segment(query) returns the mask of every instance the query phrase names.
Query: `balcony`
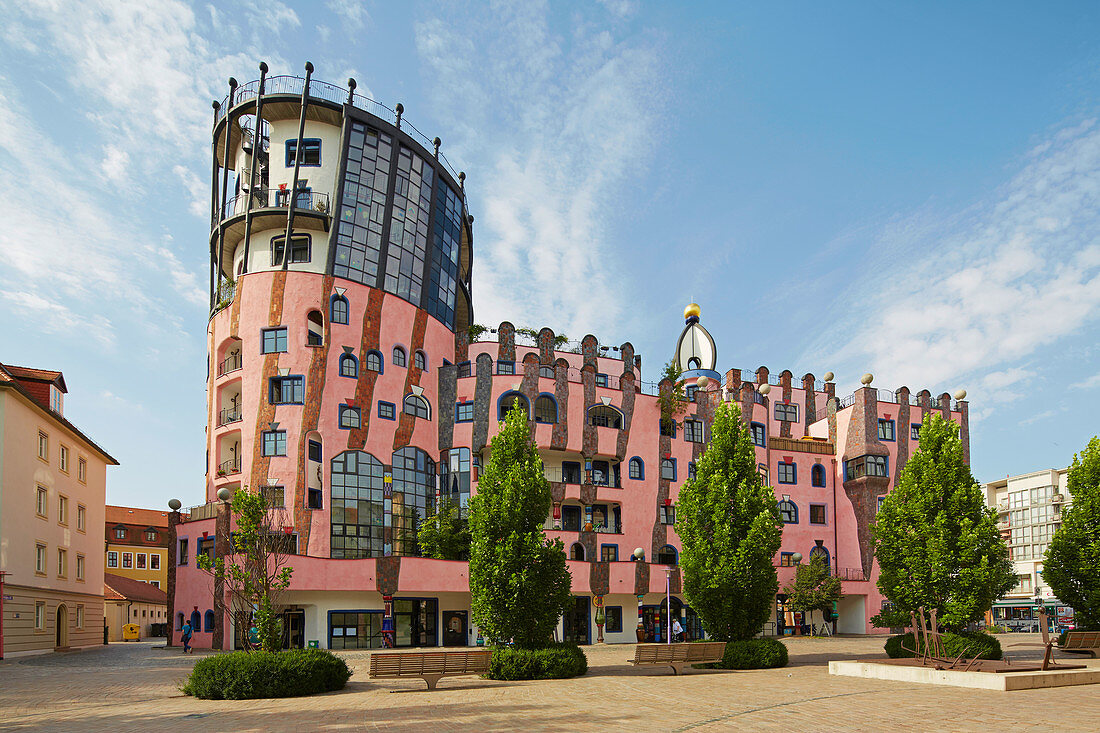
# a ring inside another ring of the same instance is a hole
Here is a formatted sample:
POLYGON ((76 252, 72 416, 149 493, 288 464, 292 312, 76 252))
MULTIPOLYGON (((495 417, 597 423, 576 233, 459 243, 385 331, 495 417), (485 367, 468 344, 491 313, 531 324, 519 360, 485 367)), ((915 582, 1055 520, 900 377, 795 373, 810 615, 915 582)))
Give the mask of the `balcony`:
POLYGON ((836 568, 835 576, 839 578, 843 581, 867 581, 871 578, 860 568, 836 568))
POLYGON ((240 473, 241 469, 241 463, 239 458, 233 458, 219 464, 216 471, 216 475, 219 477, 240 473))
POLYGON ((238 407, 231 407, 220 410, 218 421, 218 427, 220 427, 243 420, 242 419, 242 410, 238 407))
MULTIPOLYGON (((296 213, 301 212, 328 216, 331 212, 329 194, 307 190, 300 190, 292 197, 288 188, 282 187, 273 189, 261 188, 254 191, 251 196, 246 191, 228 199, 222 207, 221 221, 245 214, 250 208, 254 211, 269 209, 287 209, 292 203, 296 213)), ((218 217, 214 216, 211 223, 213 229, 218 225, 218 217)))
POLYGON ((218 366, 218 376, 223 376, 232 372, 242 369, 243 365, 243 360, 242 355, 238 352, 227 356, 218 366))

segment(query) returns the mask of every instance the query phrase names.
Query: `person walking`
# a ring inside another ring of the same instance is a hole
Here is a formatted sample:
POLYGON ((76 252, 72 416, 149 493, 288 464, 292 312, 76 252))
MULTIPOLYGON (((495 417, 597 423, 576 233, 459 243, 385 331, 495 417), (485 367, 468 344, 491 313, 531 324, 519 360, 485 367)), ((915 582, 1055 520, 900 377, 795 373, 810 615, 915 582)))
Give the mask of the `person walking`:
POLYGON ((194 652, 190 645, 193 628, 189 621, 186 620, 181 630, 181 641, 183 645, 183 653, 194 652))
POLYGON ((672 624, 673 640, 681 642, 684 641, 683 634, 683 629, 678 619, 679 618, 674 618, 672 624))

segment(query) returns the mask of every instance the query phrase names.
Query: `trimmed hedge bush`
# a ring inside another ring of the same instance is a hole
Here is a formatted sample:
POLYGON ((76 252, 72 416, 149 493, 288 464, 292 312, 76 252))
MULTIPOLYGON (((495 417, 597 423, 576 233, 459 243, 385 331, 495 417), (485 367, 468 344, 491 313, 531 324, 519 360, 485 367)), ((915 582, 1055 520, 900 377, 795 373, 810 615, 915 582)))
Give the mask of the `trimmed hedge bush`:
POLYGON ((501 680, 559 679, 575 677, 585 674, 588 668, 587 659, 584 653, 578 646, 566 644, 556 644, 544 649, 530 650, 511 647, 495 648, 487 678, 501 680))
POLYGON ((342 689, 352 674, 344 660, 326 650, 314 649, 300 649, 275 652, 236 652, 209 656, 198 661, 182 690, 185 694, 204 699, 249 699, 303 696, 342 689))
POLYGON ((770 638, 753 638, 747 640, 731 641, 726 644, 723 661, 713 667, 721 669, 761 669, 782 667, 788 664, 788 651, 785 645, 779 640, 770 638))
MULTIPOLYGON (((960 633, 945 632, 941 634, 944 650, 944 655, 953 658, 963 654, 969 658, 978 655, 981 659, 998 660, 1002 658, 1002 650, 999 641, 991 635, 981 632, 964 632, 960 633)), ((916 656, 911 652, 901 648, 903 644, 911 649, 915 647, 912 633, 889 637, 884 648, 890 658, 910 658, 916 656)))

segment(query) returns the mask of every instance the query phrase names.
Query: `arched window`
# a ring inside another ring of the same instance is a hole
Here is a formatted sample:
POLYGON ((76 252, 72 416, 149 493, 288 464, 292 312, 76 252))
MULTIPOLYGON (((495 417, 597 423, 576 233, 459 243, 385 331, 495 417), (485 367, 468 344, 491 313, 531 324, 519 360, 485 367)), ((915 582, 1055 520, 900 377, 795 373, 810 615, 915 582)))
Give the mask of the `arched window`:
POLYGON ((323 345, 324 331, 323 317, 321 311, 313 310, 308 313, 307 318, 307 345, 314 346, 319 346, 323 345))
POLYGON ((661 458, 661 479, 676 481, 676 463, 675 459, 669 458, 661 458))
POLYGON ((420 523, 433 510, 436 488, 436 465, 426 451, 410 446, 394 452, 392 456, 392 499, 393 555, 416 556, 420 554, 417 536, 420 523))
POLYGON ((524 411, 529 415, 530 413, 530 408, 528 400, 522 393, 515 391, 510 391, 502 395, 498 403, 498 420, 503 421, 516 403, 519 403, 524 411))
POLYGON ((394 365, 400 367, 406 367, 406 352, 401 346, 394 346, 392 354, 392 360, 394 365))
POLYGON ((410 394, 404 398, 403 407, 403 413, 411 415, 414 417, 424 419, 430 419, 430 409, 427 400, 421 396, 410 394))
POLYGON ((601 404, 589 408, 589 419, 591 424, 595 426, 615 428, 618 429, 622 427, 622 413, 615 408, 610 406, 601 404))
POLYGON ((414 366, 422 371, 427 370, 427 361, 426 356, 423 351, 417 350, 414 354, 414 366))
POLYGON ((629 462, 629 478, 633 480, 644 480, 644 462, 638 457, 632 457, 629 462))
POLYGON ((808 558, 811 562, 814 557, 820 557, 826 567, 830 567, 830 556, 829 552, 820 541, 809 551, 808 558))
POLYGON ((207 610, 204 615, 204 624, 203 631, 208 632, 214 632, 215 615, 213 610, 207 610))
POLYGON ((348 301, 345 297, 338 295, 333 295, 330 301, 330 323, 337 324, 348 324, 349 320, 349 305, 348 301))
POLYGON ((372 455, 363 451, 347 451, 334 457, 331 461, 331 538, 330 553, 332 558, 359 558, 380 557, 385 554, 384 537, 384 485, 385 467, 372 455))
MULTIPOLYGON (((344 377, 355 378, 358 376, 358 364, 356 358, 351 354, 346 353, 341 355, 340 360, 340 375, 344 377)), ((369 354, 368 356, 368 366, 369 364, 369 354)))
POLYGON ((192 612, 190 618, 190 622, 193 632, 199 632, 201 629, 200 621, 201 623, 201 617, 200 612, 196 610, 192 612))
POLYGON ((813 487, 826 487, 826 475, 824 466, 820 464, 815 464, 811 470, 811 483, 813 487))
POLYGON ((382 355, 377 351, 373 350, 368 352, 365 358, 365 367, 367 370, 381 373, 383 369, 382 355))
POLYGON ((570 550, 570 560, 585 561, 585 550, 584 545, 578 542, 572 544, 570 550))
POLYGON ((658 550, 655 560, 656 564, 671 565, 678 565, 678 554, 675 547, 666 544, 658 550))
POLYGON ((781 520, 785 524, 794 524, 798 523, 798 511, 797 506, 794 502, 790 500, 789 496, 784 495, 782 499, 778 504, 781 520))
POLYGON ((539 368, 539 374, 540 378, 555 378, 555 370, 553 366, 545 365, 541 365, 539 368))
POLYGON ((557 423, 557 405, 554 399, 548 395, 541 395, 536 399, 535 406, 535 422, 552 424, 557 423))

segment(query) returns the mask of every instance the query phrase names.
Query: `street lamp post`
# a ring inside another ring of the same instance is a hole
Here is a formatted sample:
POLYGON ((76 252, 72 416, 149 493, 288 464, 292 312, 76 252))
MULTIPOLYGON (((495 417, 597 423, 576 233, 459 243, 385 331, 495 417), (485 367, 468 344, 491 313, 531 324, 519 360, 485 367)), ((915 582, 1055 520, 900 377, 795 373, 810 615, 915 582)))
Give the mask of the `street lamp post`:
MULTIPOLYGON (((799 614, 794 627, 794 634, 798 636, 802 635, 802 623, 801 612, 795 612, 799 614)), ((796 575, 798 566, 799 567, 803 557, 801 553, 797 552, 790 555, 796 569, 796 575)))

